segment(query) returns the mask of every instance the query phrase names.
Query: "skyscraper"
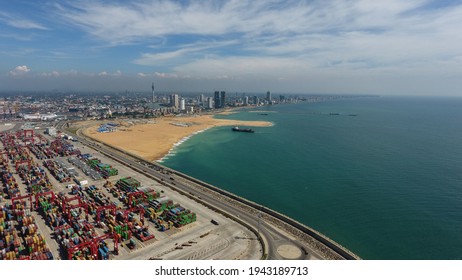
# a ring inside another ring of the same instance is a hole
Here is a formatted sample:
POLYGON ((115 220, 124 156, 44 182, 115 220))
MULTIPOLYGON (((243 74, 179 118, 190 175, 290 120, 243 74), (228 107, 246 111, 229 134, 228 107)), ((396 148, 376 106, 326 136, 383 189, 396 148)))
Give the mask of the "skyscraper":
POLYGON ((225 91, 221 91, 220 102, 220 108, 224 108, 226 105, 226 95, 225 91))
POLYGON ((270 91, 267 91, 266 96, 266 101, 271 104, 272 103, 272 99, 270 91))
POLYGON ((175 108, 178 109, 180 104, 179 103, 179 95, 177 94, 171 94, 170 97, 170 106, 175 108))
POLYGON ((180 100, 180 109, 181 111, 185 111, 186 109, 186 105, 185 107, 186 102, 185 104, 185 100, 186 99, 182 98, 180 100))
POLYGON ((218 107, 219 109, 221 105, 220 100, 220 96, 219 91, 215 91, 214 94, 214 102, 215 102, 214 106, 217 110, 218 107))
POLYGON ((253 103, 254 105, 258 105, 259 101, 257 96, 253 96, 253 103))
POLYGON ((207 97, 207 108, 209 109, 213 109, 213 98, 211 97, 207 97))

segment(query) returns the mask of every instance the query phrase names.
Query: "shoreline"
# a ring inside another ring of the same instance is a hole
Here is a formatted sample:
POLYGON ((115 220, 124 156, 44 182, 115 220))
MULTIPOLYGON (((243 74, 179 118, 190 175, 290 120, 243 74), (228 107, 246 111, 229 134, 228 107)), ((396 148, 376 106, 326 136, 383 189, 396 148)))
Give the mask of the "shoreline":
POLYGON ((170 156, 171 155, 175 155, 174 151, 181 145, 186 142, 191 138, 196 135, 206 131, 207 130, 211 129, 210 128, 206 128, 202 130, 200 130, 195 132, 190 135, 184 137, 174 144, 173 144, 172 148, 168 151, 169 152, 162 157, 162 158, 155 160, 154 161, 158 163, 163 163, 166 158, 167 160, 170 156))
MULTIPOLYGON (((223 114, 228 115, 235 112, 229 110, 215 115, 208 114, 188 116, 162 117, 154 119, 142 120, 118 120, 119 126, 117 131, 106 133, 100 133, 96 131, 100 124, 105 122, 98 121, 90 122, 83 131, 86 136, 137 155, 151 162, 163 160, 174 152, 177 147, 195 135, 214 127, 231 126, 268 127, 275 124, 267 121, 244 121, 225 119, 217 119, 213 116, 223 114)), ((83 126, 81 121, 77 126, 83 126)))

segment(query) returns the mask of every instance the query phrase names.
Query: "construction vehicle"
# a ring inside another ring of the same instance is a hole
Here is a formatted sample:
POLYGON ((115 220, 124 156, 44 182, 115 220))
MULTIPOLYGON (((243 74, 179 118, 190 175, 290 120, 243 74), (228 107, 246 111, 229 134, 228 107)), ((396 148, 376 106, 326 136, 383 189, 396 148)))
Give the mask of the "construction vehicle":
POLYGON ((102 186, 105 188, 107 188, 112 189, 113 187, 113 185, 111 181, 106 181, 104 185, 102 186))
POLYGON ((147 208, 146 212, 145 212, 147 217, 152 221, 155 221, 153 220, 157 219, 157 214, 154 208, 149 208, 151 207, 147 208))

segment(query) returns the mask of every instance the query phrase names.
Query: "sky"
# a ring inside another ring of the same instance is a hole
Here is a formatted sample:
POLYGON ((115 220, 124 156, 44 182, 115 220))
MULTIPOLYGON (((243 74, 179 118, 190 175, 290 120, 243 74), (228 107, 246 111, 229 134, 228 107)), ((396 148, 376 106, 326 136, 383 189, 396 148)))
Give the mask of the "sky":
POLYGON ((0 91, 150 91, 153 81, 157 91, 208 92, 223 90, 230 92, 318 93, 335 94, 426 95, 462 96, 462 0, 387 0, 383 1, 363 0, 312 0, 308 1, 282 0, 179 1, 130 0, 36 0, 0 0, 0 91))

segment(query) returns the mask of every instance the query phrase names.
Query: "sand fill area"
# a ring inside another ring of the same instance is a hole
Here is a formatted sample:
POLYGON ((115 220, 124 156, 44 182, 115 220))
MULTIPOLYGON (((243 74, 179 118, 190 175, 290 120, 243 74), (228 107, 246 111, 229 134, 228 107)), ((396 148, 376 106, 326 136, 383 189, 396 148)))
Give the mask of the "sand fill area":
POLYGON ((130 122, 122 121, 115 121, 120 124, 115 132, 101 133, 97 132, 99 125, 90 126, 84 130, 85 135, 99 141, 121 149, 133 154, 137 155, 147 160, 152 161, 160 159, 167 154, 174 144, 186 137, 200 131, 219 126, 229 126, 264 127, 271 126, 272 122, 260 121, 243 121, 224 119, 217 119, 210 115, 194 115, 196 116, 165 117, 142 121, 145 124, 134 124, 130 122))

